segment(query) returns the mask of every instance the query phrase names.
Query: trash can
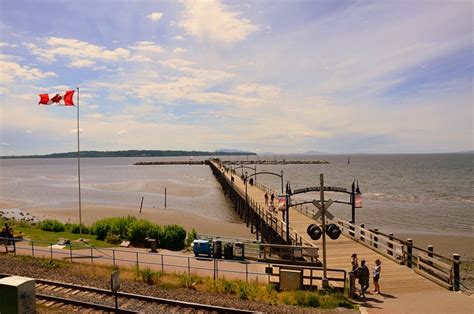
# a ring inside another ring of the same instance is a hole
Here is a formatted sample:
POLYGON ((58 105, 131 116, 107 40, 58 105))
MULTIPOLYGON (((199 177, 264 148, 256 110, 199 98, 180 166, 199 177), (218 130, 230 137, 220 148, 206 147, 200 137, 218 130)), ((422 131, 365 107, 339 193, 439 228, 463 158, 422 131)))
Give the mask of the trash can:
POLYGON ((155 253, 157 252, 157 243, 156 239, 148 239, 148 241, 150 245, 150 252, 155 253))
POLYGON ((236 242, 235 245, 235 251, 234 258, 237 260, 244 260, 245 256, 244 243, 242 242, 236 242))
POLYGON ((214 240, 213 243, 213 254, 214 258, 221 259, 222 257, 222 241, 220 240, 214 240))
POLYGON ((224 258, 228 260, 232 260, 233 258, 233 244, 231 243, 226 243, 224 246, 224 258))

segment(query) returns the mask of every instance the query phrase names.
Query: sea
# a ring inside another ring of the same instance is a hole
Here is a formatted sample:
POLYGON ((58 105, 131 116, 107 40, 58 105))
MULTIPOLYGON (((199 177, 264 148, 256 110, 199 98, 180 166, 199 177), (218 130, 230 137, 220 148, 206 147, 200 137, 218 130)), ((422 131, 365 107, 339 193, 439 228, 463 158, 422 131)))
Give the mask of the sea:
MULTIPOLYGON (((474 153, 457 153, 453 154, 349 155, 323 155, 317 156, 297 155, 253 156, 225 157, 221 159, 234 161, 247 160, 325 160, 330 164, 294 164, 256 165, 258 172, 283 173, 284 184, 290 183, 292 190, 320 185, 320 174, 324 175, 325 186, 344 188, 350 191, 352 182, 356 182, 362 194, 362 208, 356 208, 356 223, 371 228, 378 228, 383 232, 406 233, 429 233, 470 236, 474 236, 474 206, 473 177, 474 153)), ((81 158, 81 197, 82 203, 122 207, 139 208, 143 197, 144 207, 164 210, 166 197, 166 210, 182 211, 217 220, 234 221, 238 219, 232 209, 232 204, 223 194, 209 167, 204 165, 161 165, 139 166, 133 164, 142 161, 189 161, 190 157, 161 158, 156 157, 122 158, 81 158)), ((53 211, 59 208, 78 206, 78 184, 77 159, 0 159, 0 199, 24 204, 18 209, 25 212, 40 207, 53 211)), ((347 220, 351 220, 351 206, 334 202, 328 210, 335 216, 347 220)), ((257 181, 277 191, 281 190, 281 180, 277 176, 257 174, 257 181)), ((346 202, 350 201, 346 193, 327 193, 324 198, 346 202)), ((305 193, 294 197, 294 201, 305 201, 319 198, 319 193, 305 193)), ((255 171, 241 167, 237 172, 247 171, 249 175, 255 171)), ((205 159, 200 157, 193 160, 205 159)))

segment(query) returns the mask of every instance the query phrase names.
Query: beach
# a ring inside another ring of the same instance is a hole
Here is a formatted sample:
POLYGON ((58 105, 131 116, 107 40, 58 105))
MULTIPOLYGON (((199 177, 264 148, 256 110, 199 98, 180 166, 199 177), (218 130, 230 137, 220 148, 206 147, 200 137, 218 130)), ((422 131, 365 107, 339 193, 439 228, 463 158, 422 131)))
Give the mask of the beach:
MULTIPOLYGON (((208 218, 183 211, 160 208, 155 208, 143 207, 141 215, 139 212, 139 207, 135 208, 126 207, 110 206, 94 204, 82 204, 82 223, 88 226, 100 219, 111 217, 121 217, 131 215, 141 219, 145 219, 161 225, 177 224, 182 226, 188 231, 195 229, 198 234, 207 235, 214 235, 232 237, 246 239, 254 239, 255 236, 251 234, 250 229, 246 227, 245 223, 241 222, 222 221, 208 218)), ((56 208, 52 209, 44 207, 30 207, 27 212, 22 210, 23 214, 29 213, 29 216, 33 216, 40 220, 45 219, 56 219, 62 222, 73 222, 77 223, 79 220, 79 214, 78 207, 74 208, 56 208)), ((15 207, 11 205, 20 205, 16 203, 0 200, 0 209, 4 212, 12 212, 15 207)), ((19 219, 23 216, 16 215, 19 219)), ((17 209, 13 212, 17 213, 17 209)))

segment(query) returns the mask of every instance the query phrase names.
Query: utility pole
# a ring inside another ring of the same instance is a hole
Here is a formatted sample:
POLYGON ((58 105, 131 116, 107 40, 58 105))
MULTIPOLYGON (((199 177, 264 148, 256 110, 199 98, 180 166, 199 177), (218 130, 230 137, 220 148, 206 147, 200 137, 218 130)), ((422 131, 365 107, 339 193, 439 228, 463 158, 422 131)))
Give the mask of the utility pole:
POLYGON ((320 193, 321 211, 322 227, 322 231, 323 259, 323 270, 322 287, 327 289, 328 285, 327 271, 326 260, 326 223, 325 218, 326 220, 326 215, 325 211, 326 209, 324 197, 324 174, 320 174, 320 193))

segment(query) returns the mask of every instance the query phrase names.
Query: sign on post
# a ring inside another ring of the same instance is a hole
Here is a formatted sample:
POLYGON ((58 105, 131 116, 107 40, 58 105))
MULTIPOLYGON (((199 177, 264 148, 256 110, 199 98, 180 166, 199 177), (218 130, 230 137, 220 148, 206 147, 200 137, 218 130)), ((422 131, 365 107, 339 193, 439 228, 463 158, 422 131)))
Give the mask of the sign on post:
MULTIPOLYGON (((316 206, 319 209, 317 213, 313 215, 313 219, 315 220, 319 219, 322 215, 322 209, 321 202, 316 200, 313 200, 312 204, 316 206)), ((333 215, 327 210, 332 204, 333 202, 330 198, 329 200, 325 202, 325 214, 327 218, 331 220, 334 219, 334 215, 333 215)))
POLYGON ((118 295, 117 293, 120 288, 120 284, 119 271, 114 271, 111 275, 111 291, 114 293, 115 297, 115 309, 118 310, 118 295))

